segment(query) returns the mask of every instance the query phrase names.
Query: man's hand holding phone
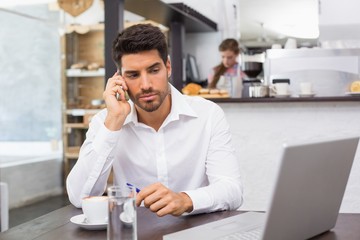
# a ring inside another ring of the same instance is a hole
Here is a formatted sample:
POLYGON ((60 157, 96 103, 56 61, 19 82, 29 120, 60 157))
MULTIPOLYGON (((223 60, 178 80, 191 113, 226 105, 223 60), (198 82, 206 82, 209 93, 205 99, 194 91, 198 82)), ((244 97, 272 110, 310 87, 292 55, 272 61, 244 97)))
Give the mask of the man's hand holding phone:
POLYGON ((108 129, 113 131, 120 130, 126 118, 131 110, 130 104, 127 101, 127 92, 128 88, 124 79, 117 71, 112 77, 108 79, 105 90, 103 94, 104 99, 107 107, 107 112, 108 110, 107 116, 105 120, 105 125, 108 129))

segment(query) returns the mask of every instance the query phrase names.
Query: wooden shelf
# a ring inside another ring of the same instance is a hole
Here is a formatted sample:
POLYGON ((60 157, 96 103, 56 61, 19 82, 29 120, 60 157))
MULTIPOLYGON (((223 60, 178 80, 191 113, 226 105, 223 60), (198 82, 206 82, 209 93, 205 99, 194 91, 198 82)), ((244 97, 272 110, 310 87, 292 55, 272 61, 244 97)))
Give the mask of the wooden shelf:
POLYGON ((66 72, 66 76, 69 77, 104 77, 105 75, 105 69, 103 68, 101 68, 96 71, 85 70, 77 69, 67 69, 66 72))
POLYGON ((66 33, 68 34, 74 32, 78 33, 79 34, 85 34, 89 32, 90 31, 103 31, 104 29, 104 24, 102 23, 97 23, 99 24, 87 25, 83 25, 77 24, 67 25, 65 28, 66 33))
POLYGON ((88 124, 82 123, 66 123, 65 126, 67 128, 73 128, 82 129, 86 129, 90 126, 88 124))
POLYGON ((97 99, 102 99, 105 81, 105 63, 104 56, 105 50, 104 37, 105 33, 104 28, 104 24, 97 24, 93 25, 71 25, 66 27, 66 34, 61 38, 62 48, 62 53, 65 57, 62 60, 62 98, 64 107, 62 110, 62 126, 64 157, 64 181, 71 169, 79 157, 80 146, 82 145, 86 137, 85 135, 92 117, 104 108, 104 106, 92 106, 92 100, 97 99), (72 69, 71 67, 76 67, 75 63, 83 63, 84 66, 78 65, 79 69, 72 69), (88 70, 91 66, 97 70, 88 70))
POLYGON ((67 109, 66 112, 67 115, 75 116, 79 116, 92 115, 97 113, 103 109, 67 109))

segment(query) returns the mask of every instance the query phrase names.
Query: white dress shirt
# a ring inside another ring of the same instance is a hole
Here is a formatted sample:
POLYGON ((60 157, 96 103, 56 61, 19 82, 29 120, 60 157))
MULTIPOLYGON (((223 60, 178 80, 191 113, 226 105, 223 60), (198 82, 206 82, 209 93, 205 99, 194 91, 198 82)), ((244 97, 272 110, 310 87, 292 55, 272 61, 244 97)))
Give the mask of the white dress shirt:
POLYGON ((106 108, 93 117, 86 135, 86 139, 81 148, 79 158, 67 178, 67 191, 71 203, 77 207, 81 207, 81 199, 87 196, 100 195, 104 193, 111 167, 113 167, 114 184, 123 185, 130 183, 140 189, 156 182, 160 182, 175 192, 185 192, 191 199, 193 203, 193 209, 192 214, 222 210, 235 210, 242 204, 242 187, 238 163, 232 143, 228 124, 222 110, 217 104, 199 97, 192 97, 183 95, 171 85, 171 92, 172 106, 169 114, 158 131, 138 121, 137 114, 132 102, 130 101, 131 111, 121 129, 117 131, 109 131, 104 124, 107 113, 106 108))

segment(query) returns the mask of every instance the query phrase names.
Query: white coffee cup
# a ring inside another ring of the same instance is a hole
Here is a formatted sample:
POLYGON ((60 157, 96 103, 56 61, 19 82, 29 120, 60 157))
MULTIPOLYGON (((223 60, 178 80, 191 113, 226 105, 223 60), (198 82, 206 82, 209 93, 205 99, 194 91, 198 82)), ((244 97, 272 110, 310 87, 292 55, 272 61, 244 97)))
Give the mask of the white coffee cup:
POLYGON ((280 96, 283 95, 289 95, 289 84, 287 83, 277 83, 273 85, 272 84, 271 88, 275 93, 275 94, 280 96))
POLYGON ((284 48, 287 49, 296 49, 297 47, 297 43, 296 39, 292 38, 288 38, 288 39, 285 44, 284 48))
POLYGON ((281 44, 272 44, 271 48, 274 49, 282 49, 282 48, 281 44))
POLYGON ((300 93, 303 94, 311 94, 313 93, 312 84, 311 82, 301 82, 300 85, 300 93))
POLYGON ((86 218, 86 222, 89 223, 93 224, 106 223, 108 218, 108 197, 104 196, 90 196, 82 199, 82 209, 84 214, 86 218))

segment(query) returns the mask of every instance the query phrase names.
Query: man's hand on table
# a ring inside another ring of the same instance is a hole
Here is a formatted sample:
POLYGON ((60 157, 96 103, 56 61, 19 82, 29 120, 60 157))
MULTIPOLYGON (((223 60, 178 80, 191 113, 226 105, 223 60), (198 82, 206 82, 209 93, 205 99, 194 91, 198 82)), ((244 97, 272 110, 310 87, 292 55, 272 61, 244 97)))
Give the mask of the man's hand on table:
POLYGON ((193 208, 192 201, 187 194, 182 192, 178 193, 172 191, 160 183, 155 183, 144 188, 137 194, 136 199, 136 205, 140 206, 141 202, 144 202, 144 207, 148 208, 159 216, 164 216, 168 214, 175 216, 179 216, 186 212, 191 212, 193 208))

